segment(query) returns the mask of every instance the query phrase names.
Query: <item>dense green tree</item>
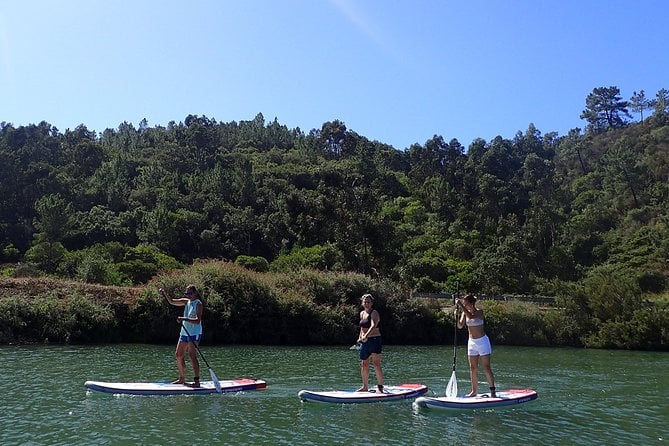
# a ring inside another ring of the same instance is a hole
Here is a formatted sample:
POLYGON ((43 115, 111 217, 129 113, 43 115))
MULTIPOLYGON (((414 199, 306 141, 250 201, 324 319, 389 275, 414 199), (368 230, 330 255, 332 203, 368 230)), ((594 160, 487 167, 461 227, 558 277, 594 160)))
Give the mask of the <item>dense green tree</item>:
POLYGON ((477 291, 483 291, 487 294, 496 295, 506 292, 524 293, 530 291, 530 272, 529 263, 532 259, 527 256, 527 251, 521 229, 516 218, 513 216, 507 219, 499 219, 497 223, 497 233, 495 242, 478 252, 474 260, 474 269, 473 273, 477 291))
POLYGON ((72 228, 73 222, 73 214, 71 205, 64 200, 59 194, 52 194, 41 197, 35 204, 35 208, 37 216, 34 224, 37 231, 39 241, 54 242, 59 242, 63 240, 72 228))
POLYGON ((81 249, 96 243, 102 243, 114 241, 125 242, 131 240, 131 233, 132 229, 129 224, 129 217, 127 213, 115 213, 101 205, 97 205, 88 210, 75 212, 71 224, 72 228, 66 240, 69 246, 76 249, 81 249))
POLYGON ((586 97, 586 107, 581 114, 580 117, 588 122, 588 129, 596 133, 611 128, 618 128, 624 126, 629 115, 627 107, 629 103, 621 99, 619 87, 612 86, 610 87, 600 87, 594 88, 592 92, 586 97))
POLYGON ((662 88, 657 92, 656 97, 651 103, 654 108, 654 112, 653 119, 656 125, 659 126, 666 125, 669 121, 669 90, 662 88))
POLYGON ((566 136, 562 137, 558 145, 556 162, 557 160, 560 167, 564 168, 563 175, 571 177, 573 172, 580 170, 580 174, 584 175, 588 173, 588 167, 586 166, 587 154, 589 143, 588 139, 582 136, 580 128, 576 128, 570 130, 566 136))
POLYGON ((143 213, 137 229, 137 235, 140 242, 156 246, 165 252, 174 252, 178 245, 178 234, 176 226, 176 217, 174 213, 170 211, 165 204, 161 204, 148 212, 143 213))
POLYGON ((652 103, 650 99, 646 98, 644 89, 638 92, 634 91, 629 103, 631 109, 635 112, 640 114, 640 119, 643 124, 644 118, 643 112, 650 107, 652 103))
POLYGON ((324 123, 319 131, 315 134, 317 142, 316 142, 323 154, 328 158, 336 158, 354 153, 358 136, 353 132, 349 131, 346 126, 342 121, 337 120, 324 123))
POLYGON ((101 165, 89 179, 89 188, 91 193, 102 201, 101 203, 113 211, 118 212, 125 210, 129 207, 129 199, 132 188, 132 180, 136 174, 135 169, 136 165, 129 155, 119 151, 113 153, 112 158, 101 165))
POLYGON ((604 170, 607 174, 604 178, 604 186, 610 188, 612 196, 617 201, 629 192, 633 200, 634 207, 639 207, 640 203, 638 195, 638 190, 642 189, 644 184, 645 172, 639 168, 639 157, 629 138, 623 137, 611 146, 603 159, 604 163, 604 170))
POLYGON ((550 256, 551 251, 558 241, 559 229, 565 221, 565 214, 562 207, 563 199, 555 173, 555 166, 551 161, 543 159, 531 152, 526 158, 523 167, 523 174, 522 185, 528 191, 529 199, 529 207, 523 212, 524 222, 522 234, 524 241, 523 245, 527 247, 527 255, 532 254, 531 262, 533 271, 537 276, 551 277, 551 265, 553 260, 550 256))
POLYGON ((47 273, 55 273, 60 264, 67 253, 66 249, 60 241, 54 242, 38 239, 26 252, 24 257, 27 262, 37 265, 40 270, 47 273))

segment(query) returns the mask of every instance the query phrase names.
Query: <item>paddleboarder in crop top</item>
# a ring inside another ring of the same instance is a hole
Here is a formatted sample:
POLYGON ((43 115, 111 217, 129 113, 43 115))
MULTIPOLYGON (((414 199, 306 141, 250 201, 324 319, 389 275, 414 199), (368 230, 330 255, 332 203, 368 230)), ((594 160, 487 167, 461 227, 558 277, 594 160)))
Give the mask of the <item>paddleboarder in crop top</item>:
POLYGON ((493 373, 490 364, 492 349, 490 341, 484 330, 484 321, 483 310, 476 308, 476 296, 469 294, 463 298, 456 301, 458 307, 463 310, 458 322, 458 328, 462 328, 466 325, 468 329, 469 336, 468 345, 468 356, 472 389, 468 396, 476 396, 478 392, 478 365, 480 360, 483 370, 490 388, 490 397, 496 397, 496 391, 493 373))
POLYGON ((194 285, 188 285, 183 298, 173 298, 166 293, 162 288, 159 290, 169 304, 184 307, 183 315, 178 317, 177 320, 181 326, 181 330, 175 353, 178 372, 178 379, 173 382, 173 384, 186 384, 186 368, 184 355, 186 351, 188 352, 194 375, 194 379, 193 383, 188 385, 195 387, 200 387, 200 365, 197 357, 196 346, 194 345, 200 342, 202 334, 202 319, 203 305, 198 291, 194 285))
POLYGON ((380 320, 380 316, 377 310, 372 309, 373 303, 373 298, 371 294, 364 294, 361 299, 363 309, 360 313, 360 330, 358 340, 361 346, 359 354, 361 361, 361 367, 362 387, 357 391, 369 391, 369 370, 370 356, 373 364, 377 381, 377 387, 379 392, 383 392, 384 383, 381 365, 381 357, 382 349, 381 334, 379 328, 380 320))

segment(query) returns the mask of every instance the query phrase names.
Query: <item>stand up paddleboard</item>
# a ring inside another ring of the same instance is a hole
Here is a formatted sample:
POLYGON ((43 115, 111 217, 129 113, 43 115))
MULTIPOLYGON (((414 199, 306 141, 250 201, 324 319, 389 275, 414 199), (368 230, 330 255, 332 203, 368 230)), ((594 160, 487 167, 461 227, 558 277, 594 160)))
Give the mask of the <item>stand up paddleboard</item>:
POLYGON ((519 404, 528 402, 538 398, 537 392, 531 389, 509 389, 502 391, 496 391, 496 397, 491 397, 487 394, 479 394, 473 397, 460 396, 450 397, 419 397, 413 402, 414 407, 425 408, 465 410, 468 409, 485 409, 519 404))
POLYGON ((359 403, 387 402, 413 398, 425 394, 428 390, 427 386, 420 384, 401 384, 396 386, 385 386, 383 392, 375 391, 358 391, 352 390, 330 391, 320 391, 302 390, 298 392, 298 397, 303 401, 308 401, 344 404, 359 403))
MULTIPOLYGON (((115 394, 146 395, 180 395, 184 394, 189 395, 218 393, 213 381, 202 381, 199 387, 193 387, 183 384, 175 384, 163 382, 155 382, 151 383, 145 382, 124 383, 114 382, 86 381, 84 385, 88 389, 101 392, 115 394)), ((266 381, 256 379, 244 378, 229 380, 220 380, 221 393, 226 393, 263 389, 267 387, 266 381)))

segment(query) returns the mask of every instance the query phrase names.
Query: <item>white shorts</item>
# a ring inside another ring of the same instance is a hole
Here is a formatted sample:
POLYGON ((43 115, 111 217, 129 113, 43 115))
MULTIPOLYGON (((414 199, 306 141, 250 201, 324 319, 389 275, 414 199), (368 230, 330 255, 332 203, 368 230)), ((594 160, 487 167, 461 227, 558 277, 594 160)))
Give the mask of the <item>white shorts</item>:
POLYGON ((468 341, 468 345, 467 347, 469 356, 479 356, 490 355, 492 352, 492 347, 489 339, 487 335, 483 335, 485 336, 475 339, 470 337, 468 341))

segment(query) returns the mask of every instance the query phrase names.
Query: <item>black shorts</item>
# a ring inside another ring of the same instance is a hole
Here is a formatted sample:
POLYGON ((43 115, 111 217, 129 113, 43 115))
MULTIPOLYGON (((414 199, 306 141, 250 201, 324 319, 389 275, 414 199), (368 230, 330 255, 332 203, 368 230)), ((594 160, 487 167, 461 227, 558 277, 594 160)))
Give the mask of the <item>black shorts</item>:
POLYGON ((366 342, 361 343, 361 346, 359 354, 361 360, 365 360, 369 358, 372 353, 381 354, 382 352, 382 347, 381 336, 376 336, 372 337, 368 337, 366 342))

